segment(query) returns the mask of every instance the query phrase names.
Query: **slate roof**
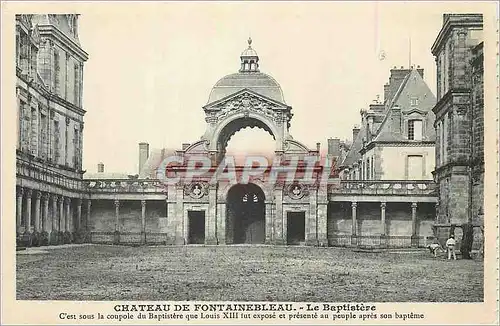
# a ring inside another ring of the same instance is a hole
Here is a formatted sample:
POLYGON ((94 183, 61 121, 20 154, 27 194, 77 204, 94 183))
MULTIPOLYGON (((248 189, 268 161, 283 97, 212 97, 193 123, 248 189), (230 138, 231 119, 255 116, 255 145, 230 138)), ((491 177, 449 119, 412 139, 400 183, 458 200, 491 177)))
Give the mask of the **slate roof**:
MULTIPOLYGON (((400 132, 395 132, 391 130, 390 121, 390 109, 395 106, 399 106, 402 114, 414 111, 422 112, 425 116, 427 127, 423 135, 423 141, 435 141, 435 134, 434 125, 435 116, 432 110, 436 102, 436 98, 416 69, 414 69, 404 79, 399 88, 385 108, 383 121, 374 121, 373 126, 374 136, 370 142, 408 142, 409 140, 400 132), (418 98, 419 102, 417 106, 411 106, 411 98, 418 98)), ((366 123, 362 123, 359 131, 341 165, 344 167, 351 166, 361 158, 360 152, 363 148, 363 139, 366 135, 366 131, 367 127, 366 123)))
POLYGON ((272 77, 266 74, 259 72, 242 72, 228 75, 220 79, 212 89, 207 103, 211 103, 233 94, 246 88, 281 103, 285 103, 283 93, 281 88, 277 81, 272 77))

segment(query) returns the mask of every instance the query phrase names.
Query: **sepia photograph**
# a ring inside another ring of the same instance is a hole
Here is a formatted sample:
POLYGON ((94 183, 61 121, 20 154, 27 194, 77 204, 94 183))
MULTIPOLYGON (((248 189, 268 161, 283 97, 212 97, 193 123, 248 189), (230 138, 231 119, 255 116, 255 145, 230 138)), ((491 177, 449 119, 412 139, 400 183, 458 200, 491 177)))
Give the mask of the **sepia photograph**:
MULTIPOLYGON (((485 107, 486 49, 497 48, 496 30, 497 12, 460 6, 415 2, 208 2, 108 3, 101 11, 98 2, 55 10, 11 10, 8 38, 12 38, 12 54, 2 56, 2 66, 9 64, 16 69, 2 71, 2 97, 10 97, 11 106, 2 108, 2 126, 9 124, 12 130, 2 141, 2 152, 12 154, 12 171, 2 167, 3 182, 12 178, 11 193, 2 192, 2 202, 13 206, 3 218, 2 234, 10 233, 9 251, 13 258, 13 301, 125 302, 114 306, 113 313, 152 311, 136 302, 158 302, 147 319, 170 323, 176 321, 177 302, 192 303, 191 311, 212 322, 241 322, 251 315, 247 311, 261 311, 251 317, 275 323, 275 312, 291 312, 282 322, 313 322, 332 312, 374 311, 366 303, 485 303, 485 272, 494 264, 487 264, 484 253, 498 254, 498 247, 487 247, 487 235, 496 236, 498 195, 488 207, 485 198, 485 182, 498 183, 498 142, 491 148, 499 132, 484 128, 498 117, 497 107, 485 107), (485 155, 496 161, 486 165, 485 155), (329 313, 317 318, 320 309, 329 313)), ((419 320, 419 314, 398 315, 398 310, 388 319, 419 320)), ((72 313, 54 315, 62 322, 72 322, 72 313)))

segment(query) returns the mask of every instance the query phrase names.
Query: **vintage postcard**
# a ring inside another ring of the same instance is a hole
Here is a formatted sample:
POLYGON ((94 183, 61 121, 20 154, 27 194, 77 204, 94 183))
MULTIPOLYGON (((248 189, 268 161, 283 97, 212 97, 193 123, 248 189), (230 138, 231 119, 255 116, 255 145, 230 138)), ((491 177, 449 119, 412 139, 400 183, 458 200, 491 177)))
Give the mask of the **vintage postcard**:
POLYGON ((1 324, 353 324, 498 324, 498 6, 497 2, 210 2, 7 2, 2 2, 2 311, 1 324))

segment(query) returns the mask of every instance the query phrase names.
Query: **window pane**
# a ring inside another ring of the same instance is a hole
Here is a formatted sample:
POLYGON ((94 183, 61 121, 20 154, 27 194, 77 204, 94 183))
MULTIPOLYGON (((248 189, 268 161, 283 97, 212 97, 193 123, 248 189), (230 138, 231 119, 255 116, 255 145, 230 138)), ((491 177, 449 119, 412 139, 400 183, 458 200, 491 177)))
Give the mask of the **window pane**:
POLYGON ((422 121, 420 120, 415 120, 413 125, 414 131, 414 140, 422 140, 422 121))

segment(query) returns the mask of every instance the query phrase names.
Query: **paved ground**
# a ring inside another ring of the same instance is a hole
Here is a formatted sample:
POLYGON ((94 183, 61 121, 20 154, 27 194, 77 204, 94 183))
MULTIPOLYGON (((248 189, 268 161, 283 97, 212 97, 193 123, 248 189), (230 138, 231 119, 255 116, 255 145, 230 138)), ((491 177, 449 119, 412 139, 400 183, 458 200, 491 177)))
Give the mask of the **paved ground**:
POLYGON ((474 260, 448 261, 442 257, 435 259, 425 251, 377 252, 354 252, 349 249, 335 248, 244 246, 197 246, 135 247, 89 245, 61 248, 30 248, 17 254, 17 299, 84 300, 198 300, 261 301, 394 302, 441 302, 460 301, 477 302, 483 300, 483 262, 474 260))

